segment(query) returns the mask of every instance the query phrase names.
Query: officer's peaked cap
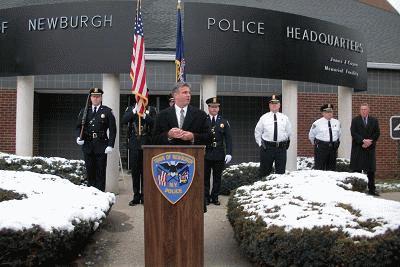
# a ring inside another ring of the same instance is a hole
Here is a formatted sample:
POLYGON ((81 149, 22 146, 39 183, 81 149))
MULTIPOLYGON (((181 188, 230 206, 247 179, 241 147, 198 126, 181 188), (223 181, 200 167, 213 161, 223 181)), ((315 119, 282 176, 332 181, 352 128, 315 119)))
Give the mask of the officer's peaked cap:
POLYGON ((89 92, 90 95, 102 95, 104 93, 102 89, 100 88, 94 87, 96 88, 91 88, 89 92))
POLYGON ((269 103, 274 104, 280 103, 280 101, 277 95, 274 94, 274 96, 273 94, 269 102, 269 103))
POLYGON ((206 100, 206 102, 207 105, 220 105, 220 103, 221 103, 219 98, 215 97, 213 97, 206 100))
POLYGON ((334 107, 333 106, 332 104, 325 104, 321 106, 320 111, 323 112, 332 112, 334 107))

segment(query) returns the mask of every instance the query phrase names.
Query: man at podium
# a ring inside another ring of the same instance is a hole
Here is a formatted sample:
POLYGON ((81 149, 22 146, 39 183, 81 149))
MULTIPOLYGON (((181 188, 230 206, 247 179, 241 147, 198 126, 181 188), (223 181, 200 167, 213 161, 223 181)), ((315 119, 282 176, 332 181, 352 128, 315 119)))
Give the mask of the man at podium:
POLYGON ((209 124, 207 121, 207 114, 203 111, 195 107, 190 105, 191 95, 191 89, 190 84, 182 82, 175 84, 172 93, 174 100, 174 105, 173 105, 159 113, 156 119, 153 134, 153 144, 158 145, 206 145, 210 143, 211 137, 209 124))
MULTIPOLYGON (((161 111, 156 118, 153 134, 153 144, 158 145, 208 145, 211 141, 211 135, 210 126, 207 120, 207 114, 203 111, 195 107, 190 105, 191 95, 191 91, 190 84, 183 82, 175 85, 172 91, 174 102, 172 106, 161 111)), ((204 212, 207 211, 206 203, 204 198, 204 212)))

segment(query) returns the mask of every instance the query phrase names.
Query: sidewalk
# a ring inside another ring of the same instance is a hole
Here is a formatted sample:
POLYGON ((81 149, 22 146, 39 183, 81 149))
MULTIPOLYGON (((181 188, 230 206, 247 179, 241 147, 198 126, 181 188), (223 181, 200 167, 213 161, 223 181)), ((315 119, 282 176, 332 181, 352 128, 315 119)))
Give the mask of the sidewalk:
MULTIPOLYGON (((120 193, 117 197, 117 200, 101 229, 94 234, 82 254, 73 264, 73 266, 114 266, 119 267, 144 266, 144 212, 143 205, 139 205, 132 207, 127 204, 132 198, 131 176, 125 173, 125 177, 120 177, 119 185, 120 193)), ((243 267, 252 266, 245 256, 241 254, 237 243, 233 236, 233 231, 231 226, 226 217, 226 205, 229 198, 225 196, 220 196, 221 206, 216 206, 212 204, 208 206, 208 211, 204 216, 205 231, 204 236, 204 262, 205 266, 232 266, 243 267)))

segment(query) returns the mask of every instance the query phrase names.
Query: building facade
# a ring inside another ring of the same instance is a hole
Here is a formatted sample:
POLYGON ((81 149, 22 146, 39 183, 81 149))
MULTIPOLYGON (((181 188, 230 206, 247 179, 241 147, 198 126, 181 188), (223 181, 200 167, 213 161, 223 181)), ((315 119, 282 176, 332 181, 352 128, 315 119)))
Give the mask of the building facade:
MULTIPOLYGON (((309 0, 289 1, 239 1, 189 1, 193 2, 219 3, 275 10, 311 17, 339 24, 361 31, 365 36, 368 53, 368 86, 367 91, 356 93, 352 96, 353 116, 358 115, 358 106, 365 101, 371 106, 371 115, 377 117, 380 123, 381 135, 377 148, 377 175, 382 178, 400 178, 400 142, 390 139, 389 120, 391 116, 400 115, 400 40, 400 15, 385 1, 327 1, 309 0)), ((95 86, 102 87, 102 74, 80 74, 40 75, 34 77, 33 151, 33 155, 48 156, 56 156, 77 159, 82 157, 80 149, 75 143, 75 128, 78 112, 84 104, 88 88, 95 86)), ((254 140, 254 128, 259 118, 268 108, 267 98, 273 94, 280 94, 282 90, 282 80, 225 76, 217 76, 217 93, 222 98, 221 113, 231 123, 234 147, 233 163, 259 161, 258 149, 254 140)), ((150 104, 160 109, 167 107, 167 96, 175 82, 175 68, 174 61, 176 30, 176 1, 149 1, 142 2, 147 59, 147 82, 150 92, 150 104)), ((298 82, 298 127, 297 131, 298 149, 298 156, 313 156, 313 149, 307 137, 310 126, 315 119, 320 117, 319 107, 324 103, 333 103, 335 107, 335 117, 337 116, 338 86, 303 82, 298 82)), ((16 119, 17 77, 0 77, 0 84, 0 151, 15 153, 16 119)), ((125 110, 131 88, 128 64, 126 73, 119 73, 120 86, 120 115, 125 110)), ((201 79, 201 75, 188 75, 186 80, 193 85, 193 104, 199 106, 201 79)), ((121 124, 119 129, 121 158, 126 162, 126 126, 121 124)), ((31 5, 30 1, 1 1, 0 9, 31 5)), ((44 1, 35 1, 35 4, 54 4, 73 1, 44 1)), ((94 4, 98 1, 88 1, 94 4)))

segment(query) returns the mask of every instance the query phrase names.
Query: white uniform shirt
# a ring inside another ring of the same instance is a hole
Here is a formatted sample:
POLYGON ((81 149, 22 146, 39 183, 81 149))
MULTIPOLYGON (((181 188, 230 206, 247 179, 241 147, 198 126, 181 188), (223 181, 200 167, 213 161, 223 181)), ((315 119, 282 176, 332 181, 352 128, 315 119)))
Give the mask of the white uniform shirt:
MULTIPOLYGON (((323 117, 322 117, 313 123, 309 132, 309 139, 312 144, 314 144, 314 140, 317 139, 326 142, 330 142, 329 128, 328 124, 328 120, 323 117)), ((340 122, 336 119, 333 118, 330 120, 331 124, 332 134, 332 138, 333 142, 337 141, 340 138, 341 134, 341 129, 340 122)))
MULTIPOLYGON (((255 139, 258 145, 261 146, 261 141, 262 139, 266 141, 273 142, 274 128, 274 112, 269 112, 263 115, 262 115, 257 124, 255 128, 255 139)), ((289 120, 287 116, 281 113, 277 112, 277 125, 278 129, 277 142, 287 141, 290 137, 291 133, 291 125, 289 120)))

